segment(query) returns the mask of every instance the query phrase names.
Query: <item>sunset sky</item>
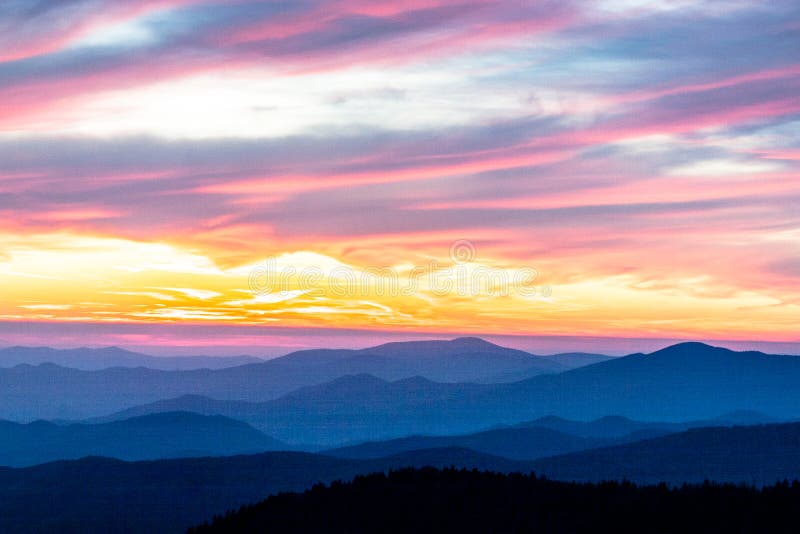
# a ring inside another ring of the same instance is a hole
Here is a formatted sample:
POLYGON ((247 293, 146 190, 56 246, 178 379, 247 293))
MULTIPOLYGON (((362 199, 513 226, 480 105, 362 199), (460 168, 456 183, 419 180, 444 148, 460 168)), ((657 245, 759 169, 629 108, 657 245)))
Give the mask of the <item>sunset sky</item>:
POLYGON ((800 6, 796 1, 682 0, 529 1, 373 0, 206 1, 202 0, 11 0, 0 3, 0 342, 45 345, 305 346, 453 333, 476 335, 564 336, 800 342, 800 6))

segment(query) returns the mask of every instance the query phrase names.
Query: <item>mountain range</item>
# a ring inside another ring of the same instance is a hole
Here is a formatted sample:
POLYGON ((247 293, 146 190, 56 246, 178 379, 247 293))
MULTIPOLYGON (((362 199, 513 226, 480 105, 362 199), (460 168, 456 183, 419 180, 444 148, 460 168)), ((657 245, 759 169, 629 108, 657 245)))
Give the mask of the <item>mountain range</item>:
POLYGON ((330 447, 355 441, 382 440, 417 434, 460 434, 476 432, 499 424, 512 425, 547 416, 589 420, 613 414, 643 421, 680 422, 709 419, 728 412, 758 412, 777 419, 796 419, 800 402, 800 358, 751 352, 738 352, 697 343, 683 343, 649 354, 634 354, 555 374, 542 375, 514 383, 488 384, 464 383, 436 383, 419 376, 390 382, 366 374, 345 376, 323 384, 298 389, 277 399, 259 403, 212 399, 193 396, 168 399, 122 411, 117 418, 167 410, 195 411, 208 414, 219 414, 248 422, 263 432, 289 443, 330 447))
POLYGON ((74 424, 62 425, 41 421, 24 424, 0 420, 0 465, 20 467, 56 460, 81 458, 88 456, 104 456, 127 460, 157 459, 175 457, 220 456, 276 450, 288 450, 288 446, 267 436, 245 423, 220 416, 208 416, 184 412, 164 412, 114 422, 97 424, 74 424))
POLYGON ((776 423, 781 421, 761 413, 753 411, 734 411, 713 418, 680 422, 646 421, 639 421, 620 416, 605 416, 591 421, 579 421, 566 419, 555 416, 547 416, 514 425, 511 428, 526 428, 531 427, 546 428, 569 434, 586 438, 617 438, 632 435, 641 436, 651 434, 656 435, 680 432, 691 428, 719 426, 744 426, 768 423, 776 423))
POLYGON ((378 458, 418 450, 440 448, 464 448, 491 455, 518 460, 531 460, 578 451, 593 449, 634 442, 684 431, 693 428, 765 423, 771 419, 756 413, 732 413, 713 419, 673 423, 636 421, 618 416, 608 416, 588 422, 567 420, 562 418, 550 416, 508 427, 504 426, 470 434, 438 436, 427 436, 417 435, 382 441, 371 441, 325 450, 324 454, 349 458, 378 458))
POLYGON ((437 382, 418 375, 397 379, 350 372, 366 367, 379 368, 385 376, 401 373, 400 364, 405 364, 406 374, 422 370, 433 375, 467 362, 484 361, 485 372, 498 370, 491 362, 538 362, 551 357, 537 357, 468 337, 451 341, 392 343, 360 351, 302 351, 266 362, 216 370, 164 371, 139 368, 114 368, 96 371, 73 370, 49 364, 0 369, 0 417, 11 420, 96 418, 92 422, 109 421, 166 411, 182 411, 224 416, 246 422, 266 434, 297 447, 329 448, 360 441, 392 439, 412 435, 449 435, 474 433, 498 425, 513 425, 548 416, 587 421, 612 414, 642 421, 677 422, 708 419, 729 412, 755 411, 780 420, 796 418, 800 399, 800 357, 738 352, 699 343, 682 343, 648 354, 632 354, 561 372, 551 372, 511 383, 437 382))
POLYGON ((736 532, 790 533, 796 531, 797 503, 800 498, 800 485, 782 483, 763 488, 726 484, 684 485, 671 489, 664 485, 644 486, 612 482, 596 484, 554 481, 531 474, 504 474, 462 469, 404 468, 403 469, 359 476, 351 481, 316 486, 303 492, 283 493, 204 522, 188 530, 187 534, 226 534, 322 532, 370 533, 377 532, 436 534, 443 532, 474 533, 496 532, 583 533, 610 532, 628 534, 676 532, 701 534, 736 532))
POLYGON ((0 531, 71 532, 177 532, 229 510, 279 492, 304 490, 317 483, 351 479, 355 476, 405 467, 460 467, 506 473, 534 471, 555 480, 629 480, 642 483, 663 481, 677 485, 706 479, 758 485, 800 478, 800 422, 740 427, 706 427, 616 446, 599 448, 525 462, 506 459, 461 448, 447 448, 416 450, 383 458, 355 459, 299 452, 267 452, 263 454, 132 462, 96 457, 48 463, 26 468, 0 468, 0 531))
POLYGON ((23 364, 34 365, 49 363, 74 369, 89 370, 98 370, 116 367, 143 367, 151 369, 169 370, 218 369, 262 362, 261 359, 251 356, 153 356, 130 351, 117 347, 61 349, 45 347, 29 347, 15 346, 0 349, 0 368, 8 368, 23 364))
POLYGON ((455 466, 503 472, 526 470, 528 465, 461 449, 448 449, 416 452, 378 460, 354 460, 297 452, 272 452, 255 455, 176 459, 136 462, 97 457, 55 462, 24 468, 0 468, 0 532, 73 533, 144 532, 177 533, 212 516, 282 491, 301 491, 317 483, 350 479, 359 474, 415 466, 455 466))
POLYGON ((530 460, 553 455, 605 446, 621 442, 622 440, 584 438, 541 427, 530 427, 526 428, 510 428, 489 430, 472 434, 449 436, 412 436, 384 441, 370 442, 322 451, 328 455, 346 458, 379 458, 419 450, 443 448, 464 448, 479 452, 516 460, 530 460))
POLYGON ((21 468, 0 467, 0 531, 178 531, 225 511, 281 491, 301 491, 312 485, 395 468, 451 465, 505 472, 537 472, 558 480, 599 481, 608 479, 679 484, 707 479, 760 485, 800 477, 800 424, 780 421, 798 420, 800 357, 733 351, 698 343, 680 343, 652 353, 606 358, 572 369, 566 361, 588 363, 592 356, 539 357, 472 338, 451 341, 389 344, 360 351, 301 351, 274 360, 220 369, 169 370, 123 367, 83 370, 47 363, 0 368, 0 414, 15 421, 0 421, 0 463, 21 468), (18 420, 71 416, 81 419, 23 422, 18 420), (521 380, 503 381, 517 374, 521 380))
POLYGON ((554 479, 581 481, 626 480, 642 484, 664 482, 674 484, 702 482, 706 480, 763 485, 786 479, 791 480, 800 478, 800 423, 786 423, 765 425, 699 428, 626 444, 571 453, 538 460, 532 463, 534 470, 554 479))
POLYGON ((604 356, 584 355, 576 361, 575 355, 537 356, 525 352, 498 346, 476 338, 460 338, 450 341, 435 341, 392 343, 361 350, 315 350, 301 351, 268 361, 218 369, 202 369, 171 371, 146 368, 117 367, 98 370, 81 370, 48 363, 36 365, 24 364, 0 370, 0 418, 23 421, 38 419, 78 419, 102 415, 137 405, 188 394, 202 395, 218 399, 265 401, 277 398, 305 386, 318 385, 352 374, 369 374, 385 380, 397 380, 419 376, 444 382, 486 382, 508 379, 560 372, 579 362, 608 359, 604 356))

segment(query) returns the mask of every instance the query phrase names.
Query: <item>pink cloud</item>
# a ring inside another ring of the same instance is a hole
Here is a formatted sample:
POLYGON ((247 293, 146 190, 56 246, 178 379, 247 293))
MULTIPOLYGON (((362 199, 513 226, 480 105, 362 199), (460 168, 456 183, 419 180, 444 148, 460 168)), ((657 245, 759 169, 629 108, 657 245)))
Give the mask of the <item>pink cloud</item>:
POLYGON ((86 1, 84 8, 72 6, 72 11, 79 11, 77 15, 70 13, 69 5, 64 11, 59 11, 55 8, 40 17, 46 20, 21 20, 3 29, 3 35, 0 39, 0 63, 20 60, 60 51, 96 30, 131 20, 155 11, 174 8, 207 0, 128 0, 124 2, 106 2, 101 7, 86 1))

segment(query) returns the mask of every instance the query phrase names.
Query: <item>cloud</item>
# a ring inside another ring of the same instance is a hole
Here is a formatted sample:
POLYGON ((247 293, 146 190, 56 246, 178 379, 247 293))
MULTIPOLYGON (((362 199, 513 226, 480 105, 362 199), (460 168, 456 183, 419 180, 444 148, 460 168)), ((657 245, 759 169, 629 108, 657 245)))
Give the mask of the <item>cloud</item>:
POLYGON ((4 3, 0 11, 0 217, 4 219, 2 276, 13 277, 15 293, 3 315, 19 316, 23 290, 37 294, 36 301, 61 306, 47 294, 63 295, 90 269, 93 291, 112 304, 94 309, 49 309, 47 320, 288 322, 292 324, 434 324, 438 328, 503 319, 509 328, 527 330, 537 316, 553 329, 592 328, 611 316, 623 331, 662 327, 646 318, 656 301, 673 325, 686 325, 680 313, 697 308, 715 319, 705 330, 734 332, 743 325, 726 298, 754 308, 766 332, 782 331, 789 308, 760 309, 763 302, 798 302, 790 258, 796 231, 800 72, 796 56, 800 38, 789 22, 800 14, 795 2, 670 2, 667 9, 637 2, 361 1, 254 2, 69 0, 65 2, 4 3), (462 301, 406 300, 319 301, 311 294, 244 299, 242 270, 269 256, 307 265, 329 261, 359 268, 446 260, 450 243, 469 238, 485 263, 509 269, 529 264, 566 289, 544 308, 477 311, 462 301))

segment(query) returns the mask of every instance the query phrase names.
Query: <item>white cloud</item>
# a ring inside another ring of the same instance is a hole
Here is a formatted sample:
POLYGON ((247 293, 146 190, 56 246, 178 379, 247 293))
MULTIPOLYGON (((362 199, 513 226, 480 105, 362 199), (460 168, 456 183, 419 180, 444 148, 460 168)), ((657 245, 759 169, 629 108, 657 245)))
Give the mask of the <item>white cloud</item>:
POLYGON ((783 166, 777 163, 760 161, 751 161, 731 159, 714 159, 710 160, 704 160, 673 167, 668 170, 667 174, 671 175, 690 176, 720 176, 743 175, 772 172, 780 170, 783 166))

